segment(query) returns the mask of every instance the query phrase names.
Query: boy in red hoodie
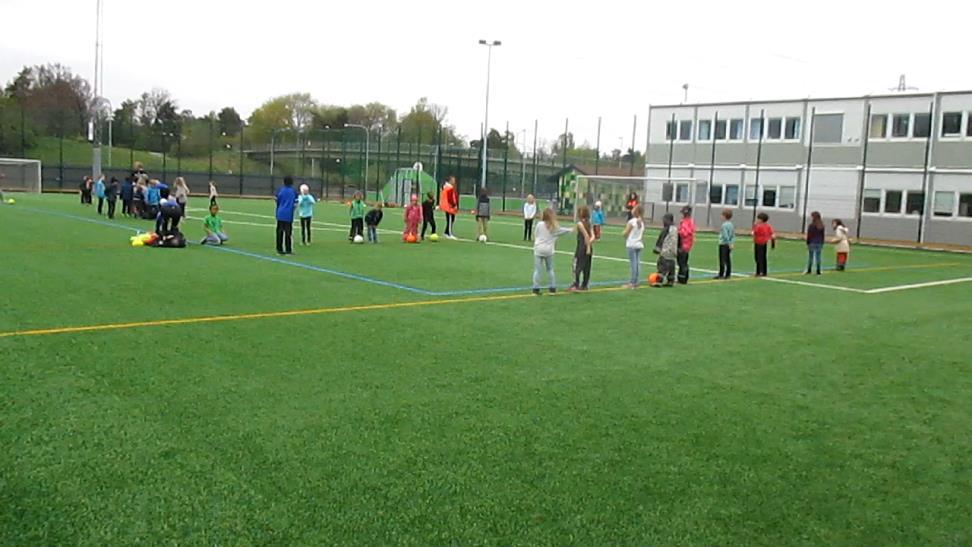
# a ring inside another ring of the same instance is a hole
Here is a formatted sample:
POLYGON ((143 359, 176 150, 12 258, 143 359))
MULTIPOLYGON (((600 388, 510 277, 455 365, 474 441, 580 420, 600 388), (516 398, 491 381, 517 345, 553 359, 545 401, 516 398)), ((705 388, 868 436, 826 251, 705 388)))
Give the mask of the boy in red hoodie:
POLYGON ((767 248, 770 243, 775 249, 775 233, 771 225, 768 223, 769 217, 766 213, 761 213, 757 215, 757 223, 753 226, 752 233, 756 266, 755 277, 766 277, 768 272, 767 248))
POLYGON ((682 219, 678 228, 678 247, 677 258, 678 270, 677 279, 679 284, 687 284, 689 277, 689 256, 694 244, 694 238, 696 230, 696 226, 692 217, 692 208, 687 206, 681 209, 682 219))

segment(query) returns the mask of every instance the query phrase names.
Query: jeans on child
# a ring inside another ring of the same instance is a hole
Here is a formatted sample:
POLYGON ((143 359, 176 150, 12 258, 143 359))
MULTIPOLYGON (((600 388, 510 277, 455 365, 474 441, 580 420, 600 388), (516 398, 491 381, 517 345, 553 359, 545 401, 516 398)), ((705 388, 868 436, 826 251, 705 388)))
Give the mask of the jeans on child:
POLYGON ((808 243, 808 255, 807 274, 812 271, 814 263, 816 263, 816 271, 820 273, 821 267, 821 257, 823 244, 818 243, 808 243))
POLYGON ((367 240, 372 243, 378 243, 377 227, 374 225, 367 225, 367 240))
POLYGON ((638 286, 640 275, 640 257, 643 249, 629 248, 628 247, 627 252, 629 258, 631 275, 630 281, 629 283, 633 286, 638 286))
POLYGON ((228 241, 229 238, 222 232, 215 232, 207 235, 205 239, 205 244, 211 244, 220 245, 228 241))
POLYGON ((553 256, 546 257, 542 256, 535 256, 535 266, 533 274, 533 289, 539 289, 540 287, 541 276, 544 269, 547 273, 548 277, 549 287, 555 289, 556 285, 554 269, 553 256))

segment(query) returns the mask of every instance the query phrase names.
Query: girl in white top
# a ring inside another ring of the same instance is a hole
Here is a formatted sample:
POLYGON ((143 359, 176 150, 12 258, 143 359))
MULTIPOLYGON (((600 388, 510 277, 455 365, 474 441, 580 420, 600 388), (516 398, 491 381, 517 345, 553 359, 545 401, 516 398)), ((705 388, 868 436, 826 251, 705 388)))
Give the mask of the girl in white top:
POLYGON ((534 243, 534 256, 533 293, 537 295, 541 294, 540 281, 542 269, 547 270, 549 293, 556 293, 556 285, 553 259, 555 252, 556 239, 572 231, 567 228, 562 228, 557 225, 553 210, 548 208, 542 212, 542 221, 537 225, 534 243))
POLYGON ((631 277, 629 283, 624 285, 624 287, 633 289, 638 286, 640 274, 640 259, 641 253, 644 248, 643 237, 644 232, 643 211, 642 207, 639 205, 632 210, 632 216, 626 225, 622 235, 626 238, 626 248, 630 264, 631 277))
POLYGON ((834 242, 836 245, 836 267, 837 271, 843 271, 845 270, 850 251, 849 232, 847 228, 839 218, 832 221, 832 226, 835 231, 835 237, 834 242))
POLYGON ((523 206, 524 228, 524 241, 531 241, 533 236, 533 226, 537 211, 537 206, 534 196, 531 194, 526 197, 526 201, 523 206))
POLYGON ((183 177, 177 177, 174 182, 175 189, 174 190, 174 196, 182 211, 182 216, 186 218, 187 212, 188 199, 190 191, 183 177))
POLYGON ((209 181, 209 190, 210 206, 217 204, 218 192, 214 181, 209 181))

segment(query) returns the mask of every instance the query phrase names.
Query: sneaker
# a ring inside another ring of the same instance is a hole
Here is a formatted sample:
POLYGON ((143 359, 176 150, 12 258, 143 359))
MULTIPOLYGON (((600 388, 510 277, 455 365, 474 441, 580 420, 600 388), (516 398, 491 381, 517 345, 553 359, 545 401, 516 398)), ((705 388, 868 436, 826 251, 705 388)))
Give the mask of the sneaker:
POLYGON ((632 289, 636 288, 636 286, 630 283, 625 283, 627 284, 622 285, 622 288, 627 289, 632 289))
POLYGON ((550 287, 548 290, 549 293, 551 294, 555 294, 557 291, 558 290, 554 287, 550 287))
POLYGON ((538 288, 534 288, 532 291, 533 294, 537 296, 540 296, 541 294, 541 290, 538 288))
POLYGON ((205 245, 208 239, 204 238, 200 241, 199 245, 205 245))

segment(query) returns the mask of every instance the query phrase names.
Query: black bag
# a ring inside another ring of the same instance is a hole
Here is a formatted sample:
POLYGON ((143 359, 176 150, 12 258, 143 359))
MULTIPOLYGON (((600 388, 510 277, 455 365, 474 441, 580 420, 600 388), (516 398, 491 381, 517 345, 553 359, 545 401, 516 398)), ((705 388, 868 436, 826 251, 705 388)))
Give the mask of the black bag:
POLYGON ((184 236, 180 231, 176 230, 165 235, 159 239, 156 245, 159 247, 172 248, 182 248, 186 247, 186 241, 184 236))

